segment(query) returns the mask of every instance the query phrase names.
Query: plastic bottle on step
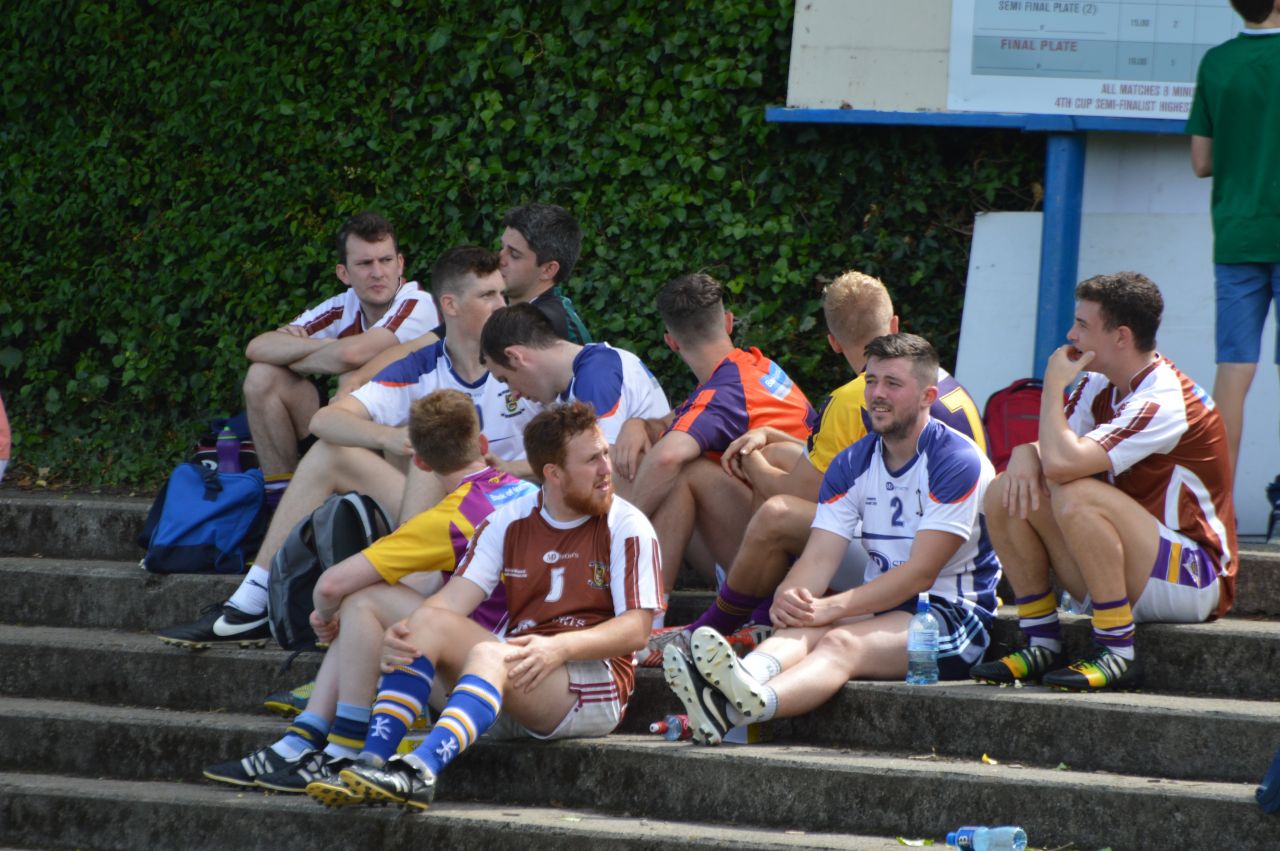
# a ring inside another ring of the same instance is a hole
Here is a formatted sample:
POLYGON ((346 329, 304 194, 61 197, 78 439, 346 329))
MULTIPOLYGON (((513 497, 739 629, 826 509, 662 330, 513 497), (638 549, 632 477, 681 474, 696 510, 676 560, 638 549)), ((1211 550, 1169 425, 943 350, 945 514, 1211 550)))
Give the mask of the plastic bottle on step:
POLYGON ((965 826, 947 834, 946 841, 948 846, 975 851, 1025 851, 1027 844, 1027 837, 1022 828, 1014 826, 987 827, 979 826, 965 826))
POLYGON ((660 734, 669 741, 689 740, 693 733, 686 714, 668 714, 664 719, 650 723, 650 732, 660 734))
POLYGON ((939 641, 939 621, 932 613, 927 594, 922 592, 918 598, 916 614, 912 618, 909 625, 907 641, 908 659, 908 669, 905 681, 909 684, 920 685, 935 684, 938 680, 938 668, 937 661, 939 641))

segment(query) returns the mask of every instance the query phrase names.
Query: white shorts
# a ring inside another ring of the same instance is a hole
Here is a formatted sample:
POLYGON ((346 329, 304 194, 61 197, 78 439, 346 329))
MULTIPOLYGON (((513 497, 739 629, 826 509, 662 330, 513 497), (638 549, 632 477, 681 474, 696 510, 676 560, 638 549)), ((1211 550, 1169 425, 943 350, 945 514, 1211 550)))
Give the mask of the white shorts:
POLYGON ((577 694, 577 701, 553 731, 547 734, 540 734, 526 728, 506 712, 502 713, 486 735, 500 739, 532 738, 542 740, 605 736, 614 730, 620 722, 624 707, 610 668, 605 661, 570 661, 565 667, 569 675, 571 691, 577 694))
POLYGON ((1212 557, 1198 544, 1186 536, 1157 523, 1160 537, 1158 552, 1150 577, 1141 595, 1132 608, 1134 622, 1200 623, 1206 621, 1218 605, 1221 591, 1217 565, 1212 557))

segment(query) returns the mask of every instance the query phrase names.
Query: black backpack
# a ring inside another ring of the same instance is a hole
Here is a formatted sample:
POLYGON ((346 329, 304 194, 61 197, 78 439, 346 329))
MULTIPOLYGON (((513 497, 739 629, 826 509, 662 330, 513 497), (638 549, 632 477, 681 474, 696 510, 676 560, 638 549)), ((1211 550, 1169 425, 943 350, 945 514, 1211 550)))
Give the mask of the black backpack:
POLYGON ((391 530, 391 524, 386 513, 373 498, 354 492, 332 495, 318 508, 293 528, 272 561, 268 589, 268 616, 272 635, 281 647, 287 650, 315 649, 317 640, 308 620, 313 609, 313 590, 322 572, 337 563, 361 551, 391 530))

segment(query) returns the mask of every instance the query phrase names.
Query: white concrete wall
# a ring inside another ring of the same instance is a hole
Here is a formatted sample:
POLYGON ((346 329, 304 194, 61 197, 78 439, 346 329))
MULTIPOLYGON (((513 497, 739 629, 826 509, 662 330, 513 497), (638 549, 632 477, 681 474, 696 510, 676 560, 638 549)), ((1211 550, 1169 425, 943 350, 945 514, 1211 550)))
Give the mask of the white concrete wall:
POLYGON ((795 108, 845 108, 896 111, 941 110, 946 108, 951 4, 948 0, 797 0, 795 7, 788 87, 787 106, 795 108))
MULTIPOLYGON (((1079 278, 1132 268, 1150 276, 1160 287, 1167 303, 1158 342, 1160 350, 1209 391, 1214 379, 1212 233, 1208 212, 1208 182, 1194 179, 1187 164, 1186 139, 1128 135, 1097 135, 1090 138, 1087 153, 1079 278)), ((1032 374, 1042 216, 1030 213, 992 213, 976 219, 956 374, 980 403, 1013 380, 1032 374)), ((1241 534, 1263 534, 1268 514, 1263 489, 1280 471, 1280 382, 1273 364, 1275 322, 1269 319, 1263 340, 1263 362, 1246 406, 1246 422, 1235 494, 1241 534)))

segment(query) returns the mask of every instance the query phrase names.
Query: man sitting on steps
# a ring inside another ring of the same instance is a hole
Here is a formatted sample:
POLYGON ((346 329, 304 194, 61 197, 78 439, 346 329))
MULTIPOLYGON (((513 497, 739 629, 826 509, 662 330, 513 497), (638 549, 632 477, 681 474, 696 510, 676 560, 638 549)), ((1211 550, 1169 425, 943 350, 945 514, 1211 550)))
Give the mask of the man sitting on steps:
MULTIPOLYGON (((882 281, 854 270, 840 276, 823 290, 823 309, 831 349, 843 355, 856 376, 833 392, 822 412, 818 429, 810 436, 806 450, 805 442, 773 427, 753 428, 728 446, 720 462, 725 471, 751 486, 752 513, 736 555, 712 605, 690 625, 656 630, 649 642, 647 656, 641 664, 650 668, 661 665, 664 646, 673 641, 688 650, 688 639, 698 627, 709 626, 737 641, 746 636, 732 634, 746 623, 754 624, 747 645, 770 627, 768 614, 773 592, 808 541, 823 475, 836 455, 868 433, 871 416, 865 396, 866 345, 879 336, 898 333, 898 323, 888 291, 882 281)), ((981 451, 987 451, 980 412, 966 390, 940 366, 937 378, 938 395, 930 409, 931 416, 973 439, 981 451)), ((844 590, 861 582, 867 553, 856 544, 849 547, 831 589, 844 590)))
MULTIPOLYGON (((320 640, 330 643, 306 707, 279 740, 240 759, 214 765, 204 771, 206 778, 237 785, 300 793, 314 780, 333 779, 363 746, 376 687, 378 665, 385 628, 413 613, 425 598, 446 582, 464 553, 472 533, 495 508, 535 490, 534 486, 493 469, 483 462, 488 448, 472 401, 460 391, 441 389, 413 403, 409 427, 415 465, 439 473, 449 490, 446 498, 357 554, 324 571, 315 588, 311 622, 320 640)), ((471 614, 473 621, 500 635, 507 627, 505 597, 500 588, 471 614)))
POLYGON ((474 245, 445 251, 432 269, 432 288, 446 321, 445 338, 386 368, 377 379, 318 412, 311 427, 321 439, 309 450, 274 516, 252 567, 228 602, 210 607, 199 620, 156 631, 165 642, 197 649, 215 644, 256 642, 260 647, 270 635, 266 614, 269 565, 292 528, 333 493, 353 490, 368 494, 402 522, 415 515, 443 495, 434 476, 408 464, 412 451, 406 430, 411 402, 439 388, 453 388, 468 395, 481 413, 483 431, 493 454, 508 461, 523 458, 521 429, 535 411, 533 404, 512 398, 505 386, 489 375, 480 361, 480 333, 489 315, 503 304, 503 283, 494 253, 474 245))
POLYGON ((912 334, 879 336, 867 346, 866 397, 874 432, 837 455, 824 477, 813 529, 803 553, 779 588, 770 613, 776 632, 739 662, 723 635, 708 626, 694 631, 688 653, 673 642, 664 649, 664 676, 687 709, 696 742, 717 745, 731 726, 809 712, 827 701, 851 679, 902 679, 907 669, 907 632, 919 595, 926 594, 940 625, 938 665, 941 678, 962 679, 987 648, 1000 567, 986 537, 981 511, 983 494, 994 473, 991 463, 972 440, 931 417, 929 412, 937 394, 938 357, 931 344, 912 334), (831 580, 851 540, 867 550, 866 583, 845 592, 826 594, 831 580))
POLYGON ((636 682, 630 654, 644 645, 654 611, 662 611, 661 572, 654 530, 642 513, 613 495, 609 449, 589 404, 575 402, 543 410, 524 431, 530 461, 543 483, 539 492, 508 503, 494 512, 477 531, 453 579, 406 620, 388 629, 383 655, 383 675, 364 751, 357 763, 339 771, 340 782, 317 781, 306 792, 326 804, 345 803, 349 797, 429 808, 440 772, 491 728, 499 735, 546 740, 607 735, 619 724, 636 682), (450 696, 430 734, 411 754, 393 758, 400 740, 437 685, 450 696), (503 641, 467 617, 501 584, 505 587, 511 627, 503 641))
MULTIPOLYGON (((735 348, 732 340, 733 314, 725 309, 722 284, 703 272, 670 280, 658 293, 657 304, 665 329, 664 342, 684 360, 699 382, 687 399, 665 418, 631 418, 624 425, 612 452, 620 473, 619 493, 651 517, 661 543, 667 593, 673 588, 687 549, 694 540, 720 565, 731 564, 750 513, 751 491, 745 484, 725 476, 718 463, 728 444, 754 426, 770 426, 801 440, 807 438, 818 418, 806 397, 781 366, 754 349, 735 348)), ((698 565, 710 580, 713 567, 708 563, 698 565)))
POLYGON ((1134 623, 1148 621, 1195 623, 1224 615, 1232 605, 1238 554, 1226 431, 1209 395, 1155 350, 1164 301, 1156 285, 1140 273, 1126 272, 1092 277, 1076 286, 1076 317, 1065 344, 1050 356, 1044 377, 1038 442, 1015 447, 1008 466, 986 495, 989 530, 1016 597, 1020 625, 1030 646, 972 669, 975 680, 1002 683, 1028 679, 1061 688, 1086 691, 1139 686, 1143 672, 1134 651, 1134 623), (1051 576, 1078 601, 1091 601, 1095 651, 1069 665, 1062 655, 1062 635, 1051 576), (1075 384, 1064 410, 1058 400, 1075 384))
POLYGON ((337 236, 338 263, 334 272, 348 290, 302 313, 287 325, 258 335, 248 344, 245 354, 250 363, 243 386, 248 421, 267 486, 268 504, 275 507, 298 464, 297 443, 310 433, 309 422, 325 400, 311 379, 336 375, 344 379, 383 351, 425 333, 438 322, 438 314, 430 294, 420 289, 417 283, 403 281, 404 257, 400 254, 392 224, 377 214, 365 211, 346 220, 337 236))

